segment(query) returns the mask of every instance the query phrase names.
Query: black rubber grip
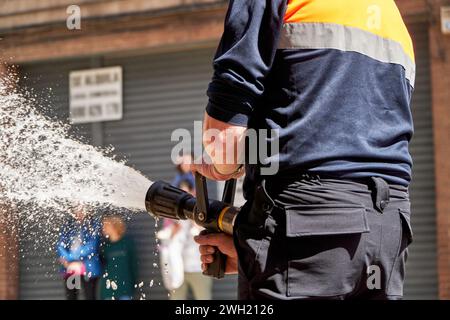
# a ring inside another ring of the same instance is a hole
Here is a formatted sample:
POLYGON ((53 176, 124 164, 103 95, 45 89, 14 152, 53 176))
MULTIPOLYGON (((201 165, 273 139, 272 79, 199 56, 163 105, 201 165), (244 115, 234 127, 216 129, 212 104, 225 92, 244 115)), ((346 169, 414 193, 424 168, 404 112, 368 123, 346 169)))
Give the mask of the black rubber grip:
POLYGON ((225 255, 216 248, 215 247, 214 259, 213 263, 207 264, 207 270, 203 272, 204 275, 216 278, 217 279, 222 279, 225 275, 226 262, 227 256, 225 255))

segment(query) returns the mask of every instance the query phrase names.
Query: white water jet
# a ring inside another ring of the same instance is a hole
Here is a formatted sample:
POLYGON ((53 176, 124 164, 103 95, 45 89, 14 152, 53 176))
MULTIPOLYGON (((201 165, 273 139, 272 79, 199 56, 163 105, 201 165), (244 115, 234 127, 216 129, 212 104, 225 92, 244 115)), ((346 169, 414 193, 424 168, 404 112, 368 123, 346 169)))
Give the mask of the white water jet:
POLYGON ((125 161, 116 161, 112 155, 112 149, 100 149, 84 143, 72 137, 69 133, 70 126, 61 122, 48 118, 37 111, 35 107, 35 99, 8 87, 8 79, 3 77, 0 81, 0 192, 2 196, 13 203, 32 203, 40 208, 54 209, 67 212, 69 204, 88 204, 95 207, 104 206, 110 206, 137 211, 145 210, 145 194, 152 182, 136 170, 126 165, 125 161))

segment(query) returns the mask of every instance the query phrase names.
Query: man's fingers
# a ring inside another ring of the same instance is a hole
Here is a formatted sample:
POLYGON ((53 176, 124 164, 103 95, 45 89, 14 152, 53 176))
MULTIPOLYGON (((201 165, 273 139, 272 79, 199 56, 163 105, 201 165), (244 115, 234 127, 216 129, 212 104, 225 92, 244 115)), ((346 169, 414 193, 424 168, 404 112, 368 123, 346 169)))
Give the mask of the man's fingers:
POLYGON ((205 264, 209 264, 213 262, 214 262, 214 257, 211 255, 202 255, 201 258, 201 262, 205 264))
POLYGON ((214 247, 206 245, 201 245, 200 247, 199 245, 199 250, 201 255, 205 255, 212 254, 214 253, 216 249, 214 247))
POLYGON ((211 165, 207 164, 196 164, 194 163, 190 165, 190 168, 193 173, 197 172, 201 174, 203 176, 209 179, 213 180, 215 179, 213 175, 211 173, 211 165))
POLYGON ((200 245, 215 246, 219 246, 224 244, 226 240, 227 235, 220 233, 221 234, 215 233, 217 234, 202 234, 195 237, 194 238, 195 241, 200 245))
POLYGON ((195 173, 196 172, 202 173, 201 172, 201 165, 195 164, 196 163, 191 163, 190 166, 190 170, 195 173))
MULTIPOLYGON (((219 181, 225 181, 236 177, 237 173, 227 174, 222 174, 217 171, 212 164, 202 163, 204 164, 195 164, 195 163, 190 165, 190 167, 191 171, 195 173, 196 172, 200 173, 201 175, 209 179, 219 181)), ((241 173, 237 174, 241 176, 241 173)))

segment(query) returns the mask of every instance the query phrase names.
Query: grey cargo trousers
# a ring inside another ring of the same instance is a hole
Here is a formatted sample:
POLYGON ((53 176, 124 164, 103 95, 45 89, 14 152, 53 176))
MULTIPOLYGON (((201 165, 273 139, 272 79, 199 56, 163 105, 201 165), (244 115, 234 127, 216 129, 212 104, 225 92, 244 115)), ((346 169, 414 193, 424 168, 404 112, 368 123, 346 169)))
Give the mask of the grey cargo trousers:
POLYGON ((239 258, 239 299, 402 299, 403 289, 407 248, 412 240, 412 232, 410 222, 410 203, 407 187, 390 185, 380 178, 373 178, 361 180, 346 180, 324 179, 317 176, 304 175, 295 181, 263 181, 257 185, 253 198, 248 201, 242 209, 235 227, 234 239, 239 258))

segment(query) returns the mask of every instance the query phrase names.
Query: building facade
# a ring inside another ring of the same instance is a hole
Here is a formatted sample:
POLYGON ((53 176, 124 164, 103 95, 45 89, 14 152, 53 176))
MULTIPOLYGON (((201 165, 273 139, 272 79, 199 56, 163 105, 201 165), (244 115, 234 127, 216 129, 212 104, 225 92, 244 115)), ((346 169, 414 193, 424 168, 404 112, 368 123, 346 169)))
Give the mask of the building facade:
MULTIPOLYGON (((170 180, 174 173, 170 160, 172 131, 177 128, 193 129, 193 121, 201 120, 206 101, 205 91, 211 76, 211 62, 223 28, 223 22, 228 0, 128 0, 124 1, 68 0, 51 1, 0 0, 0 61, 17 66, 21 85, 47 98, 42 103, 50 104, 56 113, 67 118, 69 95, 69 75, 71 71, 110 66, 121 66, 123 70, 123 120, 81 125, 75 129, 93 144, 103 146, 114 145, 118 153, 125 155, 130 163, 151 178, 170 180), (68 7, 76 1, 81 11, 81 29, 68 30, 68 7)), ((447 144, 450 131, 450 38, 441 31, 441 7, 450 6, 450 1, 428 0, 396 0, 414 40, 418 70, 413 106, 416 131, 411 150, 414 160, 414 180, 411 186, 414 238, 409 257, 405 293, 407 299, 450 299, 450 187, 450 149, 447 144)), ((19 231, 20 232, 0 232, 0 298, 42 299, 49 298, 62 298, 62 285, 58 279, 54 254, 19 231)), ((152 266, 156 262, 154 234, 155 222, 148 216, 143 214, 131 217, 130 232, 137 242, 142 282, 154 279, 157 285, 160 281, 159 269, 152 266)), ((216 298, 235 298, 235 277, 216 282, 214 294, 216 298)), ((161 285, 145 289, 147 299, 162 299, 168 297, 161 285)))

